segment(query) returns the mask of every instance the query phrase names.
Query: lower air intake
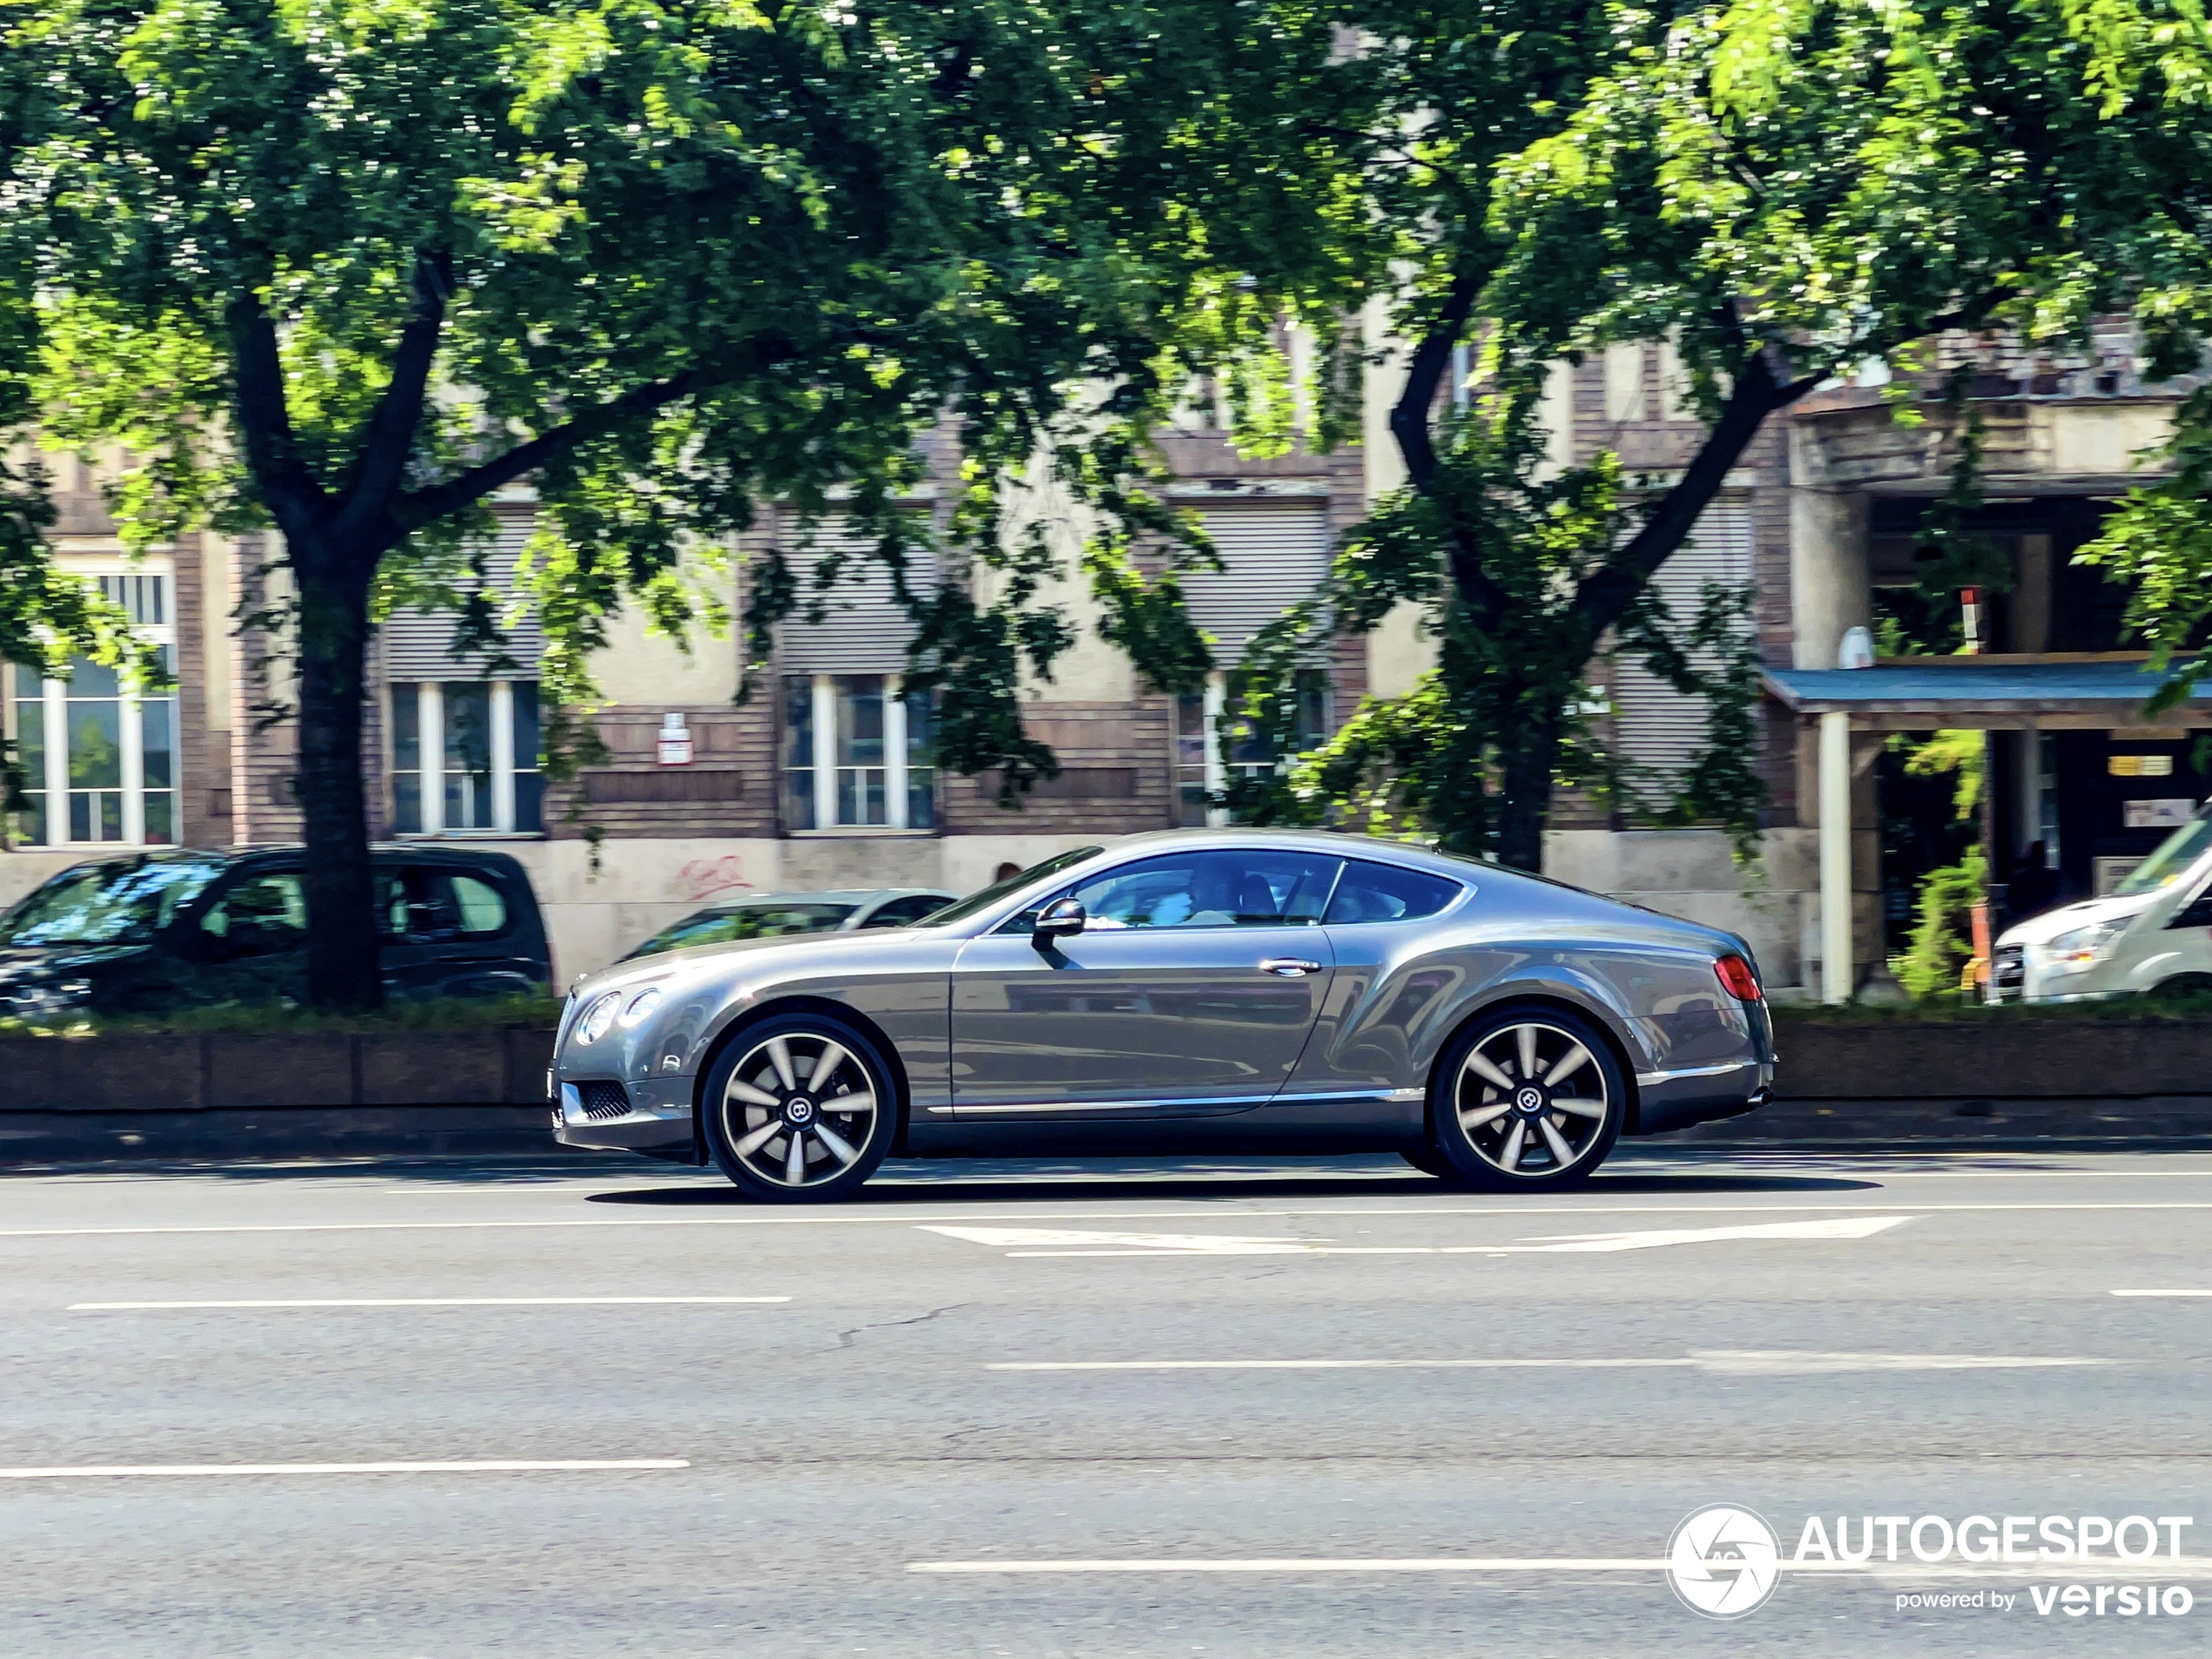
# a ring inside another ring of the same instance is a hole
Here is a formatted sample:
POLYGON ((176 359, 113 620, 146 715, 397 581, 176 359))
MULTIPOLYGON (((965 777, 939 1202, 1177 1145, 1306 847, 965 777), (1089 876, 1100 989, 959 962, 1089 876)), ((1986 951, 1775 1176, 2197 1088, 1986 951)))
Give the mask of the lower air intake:
POLYGON ((631 1108, 626 1091, 621 1082, 608 1081, 580 1082, 577 1086, 584 1117, 590 1121, 601 1121, 617 1118, 628 1115, 631 1108))

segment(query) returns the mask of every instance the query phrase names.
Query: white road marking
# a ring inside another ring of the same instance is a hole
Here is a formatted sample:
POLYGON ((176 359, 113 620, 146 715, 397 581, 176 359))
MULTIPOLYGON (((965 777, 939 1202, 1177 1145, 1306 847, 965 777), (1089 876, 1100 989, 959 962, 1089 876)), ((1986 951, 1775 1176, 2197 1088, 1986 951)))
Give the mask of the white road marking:
POLYGON ((1684 1357, 1547 1359, 1505 1358, 1373 1359, 1367 1359, 996 1362, 982 1367, 994 1372, 1118 1372, 1353 1370, 1585 1370, 1682 1368, 1729 1375, 1811 1375, 1848 1372, 2050 1368, 2103 1366, 2112 1362, 2095 1358, 1883 1353, 1777 1351, 1696 1351, 1684 1357))
POLYGON ((1286 1237, 1101 1231, 1086 1230, 979 1227, 926 1224, 918 1229, 993 1247, 1030 1246, 1120 1246, 1111 1250, 1035 1249, 1012 1251, 1015 1255, 1113 1254, 1244 1255, 1312 1253, 1313 1245, 1286 1237))
POLYGON ((790 1296, 732 1296, 729 1297, 633 1296, 509 1298, 261 1299, 88 1302, 69 1305, 66 1311, 238 1310, 332 1308, 410 1308, 605 1305, 732 1305, 787 1304, 790 1296))
MULTIPOLYGON (((1462 1573, 1514 1574, 1553 1573, 1658 1573, 1668 1567, 1663 1560, 1595 1557, 1522 1558, 1410 1557, 1405 1558, 1184 1558, 996 1559, 907 1562, 909 1573, 935 1575, 1243 1574, 1462 1573)), ((2022 1580, 2053 1576, 2048 1566, 2010 1566, 1952 1561, 1928 1564, 1916 1562, 1797 1561, 1783 1558, 1776 1565, 1784 1571, 1820 1575, 1863 1574, 1885 1580, 1978 1579, 2022 1580)), ((2167 1581, 2212 1577, 2212 1560, 2199 1559, 2133 1563, 2100 1558, 2087 1565, 2139 1577, 2167 1581)))
MULTIPOLYGON (((1214 1221, 1291 1217, 1468 1217, 1480 1219, 1534 1216, 1831 1214, 1854 1210, 1908 1211, 1916 1215, 1950 1214, 2212 1211, 2212 1201, 1941 1204, 1900 1202, 1891 1197, 1878 1206, 1808 1203, 1700 1204, 1374 1207, 1247 1209, 1227 1204, 1178 1211, 988 1213, 947 1219, 974 1222, 1158 1219, 1214 1221)), ((0 1238, 521 1230, 593 1228, 915 1225, 909 1209, 904 1214, 704 1217, 610 1217, 450 1221, 190 1224, 0 1229, 0 1238)))
POLYGON ((689 1460, 671 1459, 634 1459, 627 1460, 492 1460, 331 1463, 287 1463, 189 1465, 177 1464, 0 1467, 0 1480, 46 1480, 126 1477, 556 1472, 652 1471, 689 1468, 689 1460))
POLYGON ((2212 1289, 2116 1289, 2111 1291, 2114 1296, 2136 1298, 2212 1298, 2212 1289))
POLYGON ((1858 1239, 1870 1237, 1912 1219, 1909 1215, 1843 1217, 1816 1220, 1692 1229, 1562 1236, 1527 1241, 1512 1247, 1513 1253, 1578 1252, 1610 1252, 1741 1239, 1858 1239))
POLYGON ((1657 1572, 1666 1568, 1664 1561, 1610 1558, 1400 1558, 1104 1559, 915 1561, 907 1563, 908 1572, 937 1575, 1156 1573, 1301 1573, 1419 1572, 1657 1572))
POLYGON ((1196 1256, 1304 1255, 1312 1256, 1439 1254, 1603 1253, 1743 1239, 1856 1239, 1868 1238, 1913 1218, 1907 1215, 1839 1217, 1710 1228, 1546 1237, 1512 1245, 1340 1246, 1326 1242, 1303 1242, 1283 1236, 1219 1235, 918 1224, 918 1229, 1008 1251, 1010 1258, 1196 1256))

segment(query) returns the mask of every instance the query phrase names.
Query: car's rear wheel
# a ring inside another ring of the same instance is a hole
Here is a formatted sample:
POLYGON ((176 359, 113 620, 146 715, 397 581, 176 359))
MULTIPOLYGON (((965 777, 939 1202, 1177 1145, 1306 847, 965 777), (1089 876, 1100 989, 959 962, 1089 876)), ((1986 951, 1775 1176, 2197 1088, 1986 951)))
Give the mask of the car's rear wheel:
POLYGON ((896 1098, 885 1062, 870 1039, 853 1025, 829 1015, 806 1014, 773 1017, 745 1029, 725 1047, 707 1076, 701 1103, 710 1151, 727 1179, 748 1195, 767 1202, 833 1202, 856 1190, 882 1163, 895 1131, 896 1098))
POLYGON ((1430 1109, 1432 1147, 1459 1183, 1494 1191, 1552 1188, 1578 1184, 1597 1169, 1617 1139, 1626 1112, 1627 1084, 1610 1045, 1588 1019, 1552 1007, 1502 1008, 1474 1023, 1448 1045, 1432 1076, 1430 1109))

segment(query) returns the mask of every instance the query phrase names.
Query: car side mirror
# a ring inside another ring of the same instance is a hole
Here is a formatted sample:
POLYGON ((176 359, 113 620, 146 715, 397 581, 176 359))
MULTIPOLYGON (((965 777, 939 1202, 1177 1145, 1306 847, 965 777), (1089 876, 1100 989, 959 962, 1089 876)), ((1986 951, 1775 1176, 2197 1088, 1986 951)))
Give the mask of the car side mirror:
POLYGON ((1034 925, 1031 936, 1033 946, 1041 951, 1050 949, 1057 940, 1081 934, 1085 929, 1088 919, 1084 905, 1072 898, 1065 898, 1047 906, 1039 914, 1034 925))

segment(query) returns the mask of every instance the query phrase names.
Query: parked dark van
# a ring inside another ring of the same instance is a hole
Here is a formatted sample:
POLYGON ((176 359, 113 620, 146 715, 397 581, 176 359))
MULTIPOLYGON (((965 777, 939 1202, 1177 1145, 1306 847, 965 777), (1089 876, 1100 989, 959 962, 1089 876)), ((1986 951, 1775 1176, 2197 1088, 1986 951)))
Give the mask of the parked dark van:
MULTIPOLYGON (((0 1017, 46 1018, 74 1013, 157 1014, 192 1006, 305 997, 307 921, 302 850, 293 847, 239 851, 158 851, 84 862, 57 873, 0 917, 0 1017)), ((552 974, 543 921, 523 868, 509 855, 487 850, 394 844, 373 849, 385 991, 393 1001, 505 995, 548 988, 552 974)))

